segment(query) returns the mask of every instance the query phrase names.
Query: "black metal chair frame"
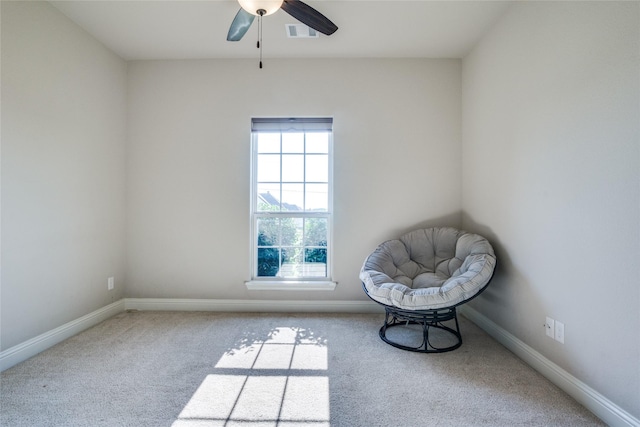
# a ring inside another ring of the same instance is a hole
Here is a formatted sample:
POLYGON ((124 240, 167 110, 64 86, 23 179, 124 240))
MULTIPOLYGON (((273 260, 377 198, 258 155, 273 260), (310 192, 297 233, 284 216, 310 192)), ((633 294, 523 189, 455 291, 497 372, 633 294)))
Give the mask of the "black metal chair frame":
POLYGON ((373 299, 368 293, 364 282, 362 285, 365 292, 371 299, 385 308, 385 321, 379 332, 380 338, 385 342, 397 348, 404 350, 423 353, 441 353, 451 351, 459 348, 462 344, 462 338, 457 317, 456 307, 469 301, 481 294, 488 286, 494 273, 484 287, 472 297, 452 306, 437 309, 419 310, 409 310, 387 305, 373 299), (407 346, 393 341, 386 335, 388 329, 393 327, 409 325, 411 324, 422 325, 422 343, 416 347, 407 346), (455 338, 455 344, 445 347, 436 347, 431 344, 429 336, 430 328, 436 328, 446 332, 455 338), (455 325, 455 329, 445 325, 442 322, 454 321, 455 325))
POLYGON ((397 348, 410 351, 428 353, 438 353, 451 351, 461 346, 462 341, 455 307, 448 308, 440 310, 429 310, 413 311, 403 310, 393 307, 385 306, 385 321, 379 332, 380 338, 385 342, 397 348), (407 346, 393 341, 386 335, 388 329, 394 327, 408 325, 410 324, 422 325, 422 343, 416 347, 407 346), (437 347, 433 345, 429 339, 429 333, 431 328, 436 328, 447 332, 455 337, 456 341, 453 345, 446 347, 437 347), (444 325, 443 322, 455 320, 455 329, 444 325))

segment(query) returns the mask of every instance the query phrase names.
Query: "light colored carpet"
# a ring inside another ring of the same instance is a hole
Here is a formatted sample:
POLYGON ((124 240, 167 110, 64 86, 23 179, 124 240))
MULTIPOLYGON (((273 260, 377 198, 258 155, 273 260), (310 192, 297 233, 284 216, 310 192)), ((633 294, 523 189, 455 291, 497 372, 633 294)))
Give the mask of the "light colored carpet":
POLYGON ((589 426, 604 425, 601 421, 470 322, 461 317, 463 347, 450 353, 425 355, 403 351, 383 343, 377 335, 383 315, 305 314, 253 314, 186 312, 129 312, 120 314, 8 370, 0 375, 1 426, 164 426, 171 427, 242 426, 324 427, 353 426, 589 426))

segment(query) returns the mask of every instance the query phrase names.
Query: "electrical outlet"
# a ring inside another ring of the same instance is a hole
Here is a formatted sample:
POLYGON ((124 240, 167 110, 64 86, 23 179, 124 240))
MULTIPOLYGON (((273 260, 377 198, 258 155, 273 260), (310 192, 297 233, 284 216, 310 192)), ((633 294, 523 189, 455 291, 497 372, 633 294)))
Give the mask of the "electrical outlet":
POLYGON ((559 342, 564 344, 564 324, 561 322, 556 320, 555 323, 555 340, 559 342))
POLYGON ((108 290, 113 290, 114 288, 114 277, 109 277, 108 280, 108 290))
POLYGON ((553 339, 554 339, 555 329, 555 320, 549 317, 546 317, 545 330, 547 336, 553 339))

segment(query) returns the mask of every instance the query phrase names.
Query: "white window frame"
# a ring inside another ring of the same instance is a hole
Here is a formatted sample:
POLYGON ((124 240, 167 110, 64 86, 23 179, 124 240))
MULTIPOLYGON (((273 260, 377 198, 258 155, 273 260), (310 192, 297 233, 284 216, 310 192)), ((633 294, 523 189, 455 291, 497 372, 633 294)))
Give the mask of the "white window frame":
POLYGON ((333 118, 253 118, 251 122, 251 189, 250 193, 251 219, 250 248, 251 260, 250 264, 251 272, 251 280, 244 283, 249 290, 334 290, 337 284, 332 278, 333 254, 332 236, 333 232, 333 118), (288 132, 312 132, 320 129, 329 131, 328 152, 328 208, 326 212, 318 212, 308 211, 296 212, 287 211, 271 212, 259 211, 257 206, 258 194, 257 162, 258 157, 257 136, 260 132, 273 132, 282 134, 288 132), (327 218, 326 277, 286 277, 258 276, 257 262, 258 256, 258 218, 281 218, 327 218))

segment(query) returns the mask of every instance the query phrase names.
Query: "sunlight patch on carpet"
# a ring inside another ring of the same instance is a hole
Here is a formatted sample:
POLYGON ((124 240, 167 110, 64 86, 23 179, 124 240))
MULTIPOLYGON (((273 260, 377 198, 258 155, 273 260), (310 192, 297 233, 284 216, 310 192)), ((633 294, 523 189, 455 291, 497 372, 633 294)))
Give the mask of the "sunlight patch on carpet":
POLYGON ((328 368, 328 355, 326 341, 315 336, 311 331, 299 328, 279 327, 270 331, 264 336, 255 336, 250 339, 244 338, 237 347, 226 351, 215 365, 214 372, 205 378, 171 427, 263 426, 284 427, 330 427, 329 380, 325 372, 328 368))

